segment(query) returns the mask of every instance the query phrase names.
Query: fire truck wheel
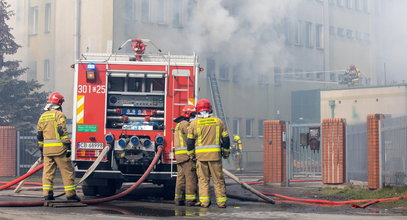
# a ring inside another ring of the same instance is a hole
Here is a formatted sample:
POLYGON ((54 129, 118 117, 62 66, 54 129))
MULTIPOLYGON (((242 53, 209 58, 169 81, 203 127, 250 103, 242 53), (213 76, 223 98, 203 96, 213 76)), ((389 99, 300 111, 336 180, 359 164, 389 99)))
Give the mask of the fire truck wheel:
POLYGON ((82 191, 85 196, 96 196, 97 192, 97 188, 96 186, 92 186, 84 184, 82 187, 82 191))
POLYGON ((165 181, 163 184, 163 196, 165 200, 172 200, 174 199, 175 189, 175 181, 165 181))
POLYGON ((102 196, 111 196, 115 194, 117 189, 120 189, 122 185, 122 181, 118 180, 110 179, 107 182, 107 186, 99 186, 98 185, 97 190, 101 197, 102 196))

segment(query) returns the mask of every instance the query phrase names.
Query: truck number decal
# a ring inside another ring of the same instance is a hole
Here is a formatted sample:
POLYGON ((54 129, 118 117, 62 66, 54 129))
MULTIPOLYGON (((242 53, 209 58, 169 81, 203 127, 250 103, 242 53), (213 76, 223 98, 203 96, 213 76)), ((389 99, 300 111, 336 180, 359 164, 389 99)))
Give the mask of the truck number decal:
POLYGON ((106 92, 106 86, 102 85, 78 85, 78 93, 90 93, 105 94, 106 92))

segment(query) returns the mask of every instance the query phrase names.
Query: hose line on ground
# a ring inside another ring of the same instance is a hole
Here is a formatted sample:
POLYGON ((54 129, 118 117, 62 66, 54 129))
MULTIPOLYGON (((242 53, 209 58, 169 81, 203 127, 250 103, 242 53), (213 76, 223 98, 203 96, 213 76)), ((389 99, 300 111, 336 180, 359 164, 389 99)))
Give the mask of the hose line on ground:
MULTIPOLYGON (((159 147, 154 158, 147 169, 137 182, 135 183, 129 188, 122 192, 112 196, 103 198, 96 199, 86 200, 81 201, 81 203, 86 204, 96 204, 111 201, 122 197, 133 191, 135 189, 146 179, 158 161, 162 153, 163 149, 163 147, 159 147)), ((0 202, 0 207, 16 207, 37 206, 43 206, 45 201, 26 201, 24 202, 0 202)), ((43 164, 39 166, 32 170, 33 173, 37 171, 43 167, 43 164)), ((12 182, 17 182, 21 181, 21 178, 21 177, 12 182), (20 179, 19 181, 15 181, 19 179, 20 179)))
POLYGON ((44 167, 44 164, 42 164, 40 165, 28 172, 22 176, 21 176, 18 178, 4 185, 0 186, 0 190, 3 190, 7 188, 16 184, 32 175, 44 167))

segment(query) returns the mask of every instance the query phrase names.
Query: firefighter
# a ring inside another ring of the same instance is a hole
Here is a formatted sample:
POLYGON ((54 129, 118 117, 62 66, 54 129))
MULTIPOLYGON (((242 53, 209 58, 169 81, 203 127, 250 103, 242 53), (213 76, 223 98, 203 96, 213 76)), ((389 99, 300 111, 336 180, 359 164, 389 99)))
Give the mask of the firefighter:
POLYGON ((196 205, 197 194, 196 196, 197 186, 196 162, 187 155, 187 150, 186 143, 188 130, 187 129, 190 123, 190 120, 195 117, 196 111, 194 105, 186 105, 182 110, 181 116, 174 120, 177 124, 174 131, 174 147, 175 155, 177 166, 177 175, 175 193, 174 201, 177 206, 183 205, 192 206, 196 205))
POLYGON ((70 158, 71 154, 71 144, 66 126, 66 118, 62 111, 62 105, 64 101, 64 97, 56 92, 51 94, 44 109, 45 111, 40 117, 37 126, 37 135, 39 147, 40 148, 44 163, 42 182, 43 186, 43 194, 45 200, 55 200, 53 194, 53 183, 57 167, 60 169, 61 174, 64 186, 65 194, 68 200, 73 200, 80 201, 80 198, 76 194, 74 180, 74 172, 70 158))
POLYGON ((243 145, 241 140, 239 136, 238 135, 234 136, 233 152, 235 165, 236 172, 237 171, 243 171, 244 169, 242 165, 242 155, 243 145))
POLYGON ((212 110, 211 103, 206 99, 201 99, 196 103, 197 119, 193 120, 188 129, 187 150, 188 150, 187 154, 192 158, 196 158, 197 162, 197 169, 199 193, 199 199, 202 207, 206 208, 210 206, 210 196, 209 191, 210 177, 212 177, 215 193, 217 206, 221 208, 226 208, 226 190, 224 177, 222 169, 222 157, 226 159, 229 157, 230 149, 230 142, 228 133, 222 121, 218 118, 212 116, 212 110))

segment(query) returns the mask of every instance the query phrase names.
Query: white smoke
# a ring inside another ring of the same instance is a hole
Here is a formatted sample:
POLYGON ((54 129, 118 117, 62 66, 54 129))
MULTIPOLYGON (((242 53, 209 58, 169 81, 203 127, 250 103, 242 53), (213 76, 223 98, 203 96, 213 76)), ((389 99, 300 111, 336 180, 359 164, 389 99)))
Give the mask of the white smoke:
POLYGON ((283 30, 278 31, 277 28, 281 28, 281 24, 284 17, 291 8, 295 6, 298 0, 252 0, 248 1, 240 0, 203 0, 198 3, 191 20, 186 27, 189 32, 189 41, 198 53, 214 59, 218 63, 227 64, 232 67, 239 64, 243 71, 248 71, 260 73, 265 73, 270 71, 275 66, 275 62, 279 62, 278 66, 283 66, 287 59, 288 54, 284 53, 284 40, 282 36, 283 30))

